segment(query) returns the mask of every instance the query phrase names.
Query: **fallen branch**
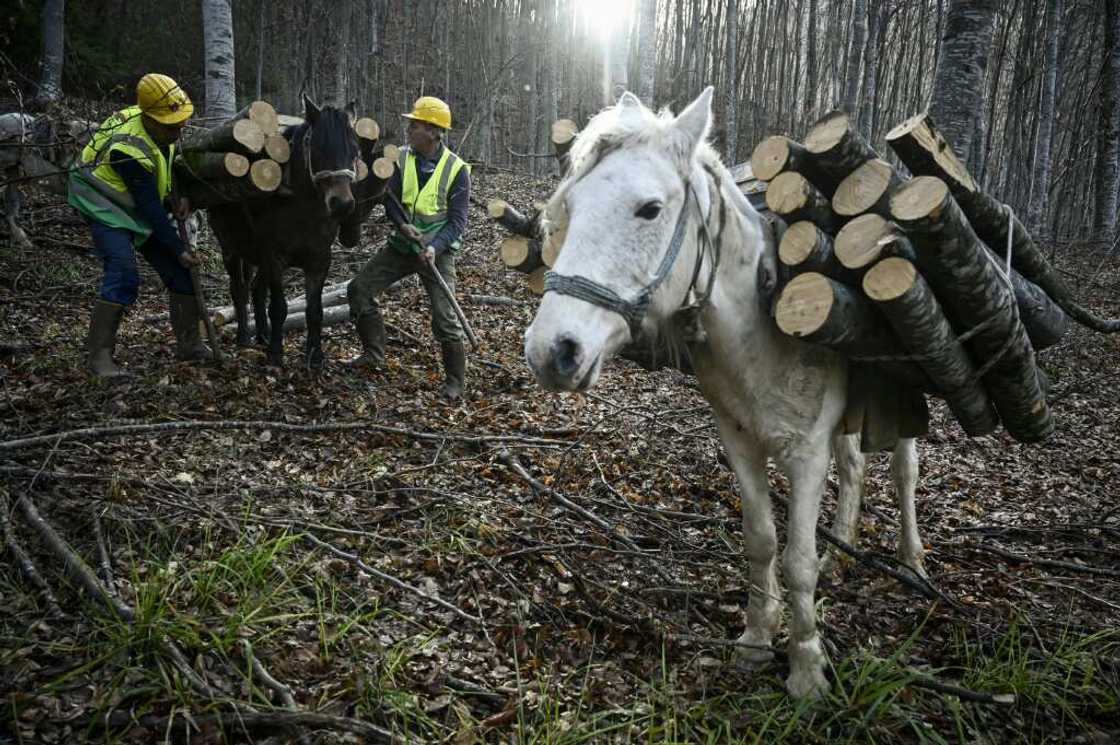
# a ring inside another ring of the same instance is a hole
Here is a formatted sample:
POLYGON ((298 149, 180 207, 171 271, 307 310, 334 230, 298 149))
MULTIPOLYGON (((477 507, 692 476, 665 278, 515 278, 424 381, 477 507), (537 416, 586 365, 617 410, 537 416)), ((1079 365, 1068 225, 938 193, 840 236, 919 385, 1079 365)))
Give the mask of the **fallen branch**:
POLYGON ((11 507, 6 490, 0 492, 0 530, 3 534, 5 545, 15 560, 25 578, 42 594, 51 616, 57 618, 63 617, 64 613, 52 591, 20 544, 11 526, 9 516, 11 507))
POLYGON ((151 715, 138 716, 128 711, 115 711, 108 715, 89 722, 90 727, 96 724, 111 728, 132 727, 139 726, 160 732, 170 732, 177 722, 192 727, 198 732, 204 727, 217 727, 225 731, 242 731, 247 733, 251 730, 290 728, 325 729, 355 734, 370 742, 401 743, 405 742, 385 729, 361 720, 312 712, 291 712, 278 710, 263 712, 250 711, 243 708, 236 708, 232 711, 213 714, 201 714, 178 708, 173 714, 163 716, 151 715))
POLYGON ((116 597, 110 556, 104 535, 100 517, 95 511, 93 517, 93 527, 98 550, 98 573, 108 592, 116 597))
POLYGON ((355 554, 348 553, 318 538, 310 533, 304 533, 303 537, 318 546, 325 549, 334 555, 347 560, 354 564, 364 571, 399 589, 409 592, 437 605, 472 623, 482 625, 485 621, 480 617, 474 616, 439 598, 431 595, 399 579, 381 571, 363 562, 360 557, 355 554))
MULTIPOLYGON (((251 642, 247 639, 241 639, 242 654, 249 663, 254 675, 262 681, 269 689, 275 693, 287 709, 298 714, 299 710, 289 687, 281 683, 273 677, 254 654, 251 642)), ((299 738, 300 745, 310 745, 311 740, 306 733, 300 733, 299 738)))
POLYGON ((971 544, 973 549, 991 553, 1013 562, 1031 564, 1037 566, 1055 568, 1099 576, 1114 577, 1120 577, 1120 571, 1083 565, 1072 562, 1051 559, 1035 558, 1010 552, 987 543, 971 544))
POLYGON ((364 431, 403 436, 430 442, 452 441, 472 444, 495 443, 509 443, 542 447, 556 447, 572 445, 564 441, 541 438, 506 435, 471 435, 448 433, 420 432, 366 422, 350 422, 302 425, 271 421, 249 420, 220 420, 210 421, 186 420, 169 422, 85 428, 0 442, 0 451, 11 451, 44 444, 146 433, 172 433, 191 430, 266 429, 282 432, 305 434, 318 434, 351 431, 364 431))

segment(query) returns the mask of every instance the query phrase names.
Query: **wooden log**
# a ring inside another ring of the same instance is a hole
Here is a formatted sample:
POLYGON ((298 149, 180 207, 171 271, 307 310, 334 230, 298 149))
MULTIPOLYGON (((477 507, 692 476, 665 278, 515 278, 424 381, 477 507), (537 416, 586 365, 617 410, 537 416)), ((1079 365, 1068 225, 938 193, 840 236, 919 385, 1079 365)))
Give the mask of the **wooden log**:
MULTIPOLYGON (((322 323, 323 327, 335 325, 348 321, 350 317, 350 311, 348 303, 341 303, 328 307, 324 305, 322 323)), ((283 331, 306 329, 307 323, 305 308, 295 312, 289 311, 283 325, 283 331)), ((255 323, 251 318, 248 324, 250 333, 255 331, 255 323)), ((237 330, 237 323, 232 323, 226 326, 232 330, 237 330)))
POLYGON ((983 192, 937 129, 927 113, 910 118, 890 131, 885 138, 900 159, 914 175, 935 176, 945 181, 978 236, 997 254, 1006 255, 1009 231, 1011 235, 1012 266, 1028 280, 1038 286, 1072 318, 1086 327, 1105 333, 1120 332, 1120 319, 1105 319, 1094 313, 1077 300, 1065 282, 1051 265, 1024 225, 1008 211, 1005 205, 983 192))
POLYGON ((842 282, 850 283, 858 281, 858 275, 842 266, 834 255, 833 239, 810 221, 799 221, 790 226, 783 235, 779 244, 779 258, 783 265, 789 267, 792 273, 817 272, 842 282))
POLYGON ((487 206, 487 210, 490 217, 508 230, 516 235, 538 240, 542 237, 540 224, 541 210, 536 210, 529 216, 525 216, 502 199, 492 199, 487 206))
POLYGON ((382 155, 381 157, 385 158, 396 164, 399 158, 400 150, 399 146, 392 144, 385 144, 383 148, 382 155))
POLYGON ((276 162, 270 159, 262 159, 252 162, 249 173, 249 179, 256 188, 263 192, 274 192, 280 187, 283 175, 281 166, 276 162))
POLYGON ((368 177, 369 169, 363 160, 359 158, 355 164, 355 182, 363 182, 368 177))
POLYGON ((752 154, 750 164, 754 177, 767 182, 771 181, 782 173, 791 171, 802 174, 827 198, 831 199, 842 180, 828 176, 818 167, 815 155, 811 153, 801 144, 786 137, 777 135, 768 137, 758 144, 752 154))
POLYGON ((567 229, 566 225, 563 227, 549 232, 547 237, 542 244, 541 255, 541 259, 545 266, 550 268, 554 266, 561 252, 566 237, 567 229))
POLYGON ((245 107, 232 118, 232 120, 247 119, 258 125, 266 137, 279 133, 279 122, 278 115, 273 106, 264 100, 256 100, 245 107))
POLYGON ((788 335, 831 348, 848 357, 872 359, 886 373, 907 386, 925 391, 934 391, 935 387, 919 366, 902 358, 910 356, 872 302, 856 290, 816 272, 808 272, 794 277, 781 291, 775 309, 775 319, 780 329, 788 335), (896 360, 879 358, 901 358, 896 360))
POLYGON ((899 256, 912 261, 916 259, 913 246, 898 226, 877 214, 869 213, 857 217, 843 227, 836 236, 834 249, 836 257, 841 265, 857 273, 861 273, 881 259, 892 256, 899 256))
POLYGON ((297 127, 302 125, 306 122, 302 117, 284 114, 277 114, 278 123, 282 131, 283 130, 292 127, 297 127))
POLYGON ((244 176, 249 172, 250 162, 248 158, 238 153, 215 153, 198 151, 183 153, 182 160, 185 166, 196 177, 202 179, 216 179, 239 178, 244 176))
POLYGON ((539 296, 543 295, 544 291, 544 276, 548 269, 547 267, 541 266, 529 273, 527 280, 527 286, 532 293, 539 296))
POLYGON ((273 134, 266 137, 263 149, 264 154, 269 158, 280 164, 287 163, 290 159, 291 151, 291 147, 286 137, 280 134, 273 134))
POLYGON ((380 128, 376 120, 369 117, 361 117, 354 122, 354 130, 360 139, 370 141, 377 141, 380 137, 380 128))
MULTIPOLYGON (((182 196, 188 198, 193 209, 207 209, 219 206, 288 193, 286 189, 279 185, 271 191, 262 191, 248 178, 244 178, 225 181, 216 179, 204 180, 196 179, 178 169, 176 175, 178 187, 182 196)), ((250 174, 255 163, 250 168, 250 174)))
POLYGON ((343 247, 351 248, 359 244, 361 235, 361 227, 372 210, 384 195, 387 182, 394 172, 395 163, 385 158, 378 158, 370 165, 368 172, 363 172, 367 167, 364 159, 358 160, 359 178, 352 190, 356 201, 354 210, 339 226, 338 240, 343 247))
POLYGON ((930 285, 958 333, 975 332, 967 344, 974 360, 988 371, 982 378, 1007 431, 1017 440, 1031 442, 1042 440, 1053 431, 1053 421, 1039 382, 1034 351, 1016 311, 1015 299, 1010 284, 974 232, 964 214, 953 199, 945 182, 933 177, 919 177, 903 185, 892 195, 891 210, 894 220, 907 231, 917 250, 917 260, 923 276, 930 285))
POLYGON ((767 206, 776 214, 784 218, 787 223, 807 220, 828 233, 835 233, 843 223, 842 219, 833 212, 830 202, 819 190, 802 175, 793 171, 780 174, 769 184, 766 195, 767 206))
POLYGON ((1068 330, 1070 318, 1056 301, 1037 285, 1029 281, 1018 272, 1012 269, 1011 276, 1015 297, 1021 321, 1036 352, 1057 344, 1068 330))
POLYGON ((213 128, 190 128, 184 131, 181 143, 181 152, 203 151, 214 152, 235 152, 252 157, 261 152, 265 143, 266 135, 259 125, 247 118, 230 120, 213 128))
POLYGON ((502 240, 499 249, 499 255, 506 267, 528 274, 544 266, 541 256, 541 244, 540 240, 519 236, 511 236, 502 240))
POLYGON ((889 257, 875 264, 864 276, 862 286, 867 296, 877 303, 903 345, 913 355, 919 357, 917 361, 936 387, 938 395, 944 398, 965 431, 972 436, 987 434, 997 429, 999 419, 974 365, 963 344, 958 340, 934 295, 911 261, 900 257, 889 257))
POLYGON ((569 153, 578 132, 578 128, 574 121, 567 119, 560 119, 553 122, 551 126, 550 138, 553 146, 554 153, 558 163, 561 176, 566 175, 569 167, 569 153))
POLYGON ((816 166, 824 178, 834 182, 838 185, 862 164, 878 157, 874 150, 852 126, 849 115, 842 111, 835 111, 821 118, 808 132, 803 143, 806 150, 816 159, 816 166))
POLYGON ((869 211, 882 215, 889 215, 889 194, 902 183, 902 179, 889 163, 881 159, 875 158, 862 164, 839 184, 832 199, 833 212, 843 217, 853 217, 869 211))

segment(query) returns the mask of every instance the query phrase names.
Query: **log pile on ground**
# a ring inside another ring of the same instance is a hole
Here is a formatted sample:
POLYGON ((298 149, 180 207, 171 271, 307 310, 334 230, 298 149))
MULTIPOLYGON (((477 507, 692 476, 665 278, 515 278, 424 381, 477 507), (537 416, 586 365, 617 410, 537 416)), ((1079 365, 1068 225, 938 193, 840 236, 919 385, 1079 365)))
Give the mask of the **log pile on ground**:
POLYGON ((911 394, 920 392, 942 397, 970 436, 991 433, 1000 423, 1017 440, 1034 443, 1047 437, 1054 427, 1045 395, 1047 384, 1034 353, 1056 343, 1068 328, 1069 316, 1097 330, 1116 331, 1119 321, 1098 319, 1074 301, 1021 223, 1006 206, 981 191, 927 115, 916 116, 888 133, 887 141, 911 176, 884 160, 855 132, 846 113, 836 111, 817 122, 800 143, 783 136, 766 137, 755 149, 750 163, 755 176, 768 182, 767 206, 790 223, 779 247, 779 259, 793 278, 782 288, 775 309, 777 325, 785 333, 832 348, 911 394))

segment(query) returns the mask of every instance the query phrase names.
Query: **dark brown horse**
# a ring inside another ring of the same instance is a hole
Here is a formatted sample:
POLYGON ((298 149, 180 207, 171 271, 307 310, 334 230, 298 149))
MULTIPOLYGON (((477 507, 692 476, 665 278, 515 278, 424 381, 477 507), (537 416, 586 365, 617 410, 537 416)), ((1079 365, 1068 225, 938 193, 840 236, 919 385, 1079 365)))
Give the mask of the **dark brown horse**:
POLYGON ((354 115, 353 104, 344 110, 326 106, 321 109, 305 95, 305 123, 284 131, 293 149, 285 178, 290 195, 210 208, 210 224, 221 245, 238 322, 238 345, 251 344, 246 306, 252 282, 257 341, 267 345, 268 364, 281 366, 283 326, 288 311, 281 276, 288 267, 302 268, 305 276, 307 331, 304 359, 306 366, 319 369, 324 363, 321 341, 322 310, 321 293, 331 262, 331 248, 341 221, 354 210, 355 199, 352 190, 360 147, 352 126, 354 115), (253 283, 253 266, 259 275, 253 283))

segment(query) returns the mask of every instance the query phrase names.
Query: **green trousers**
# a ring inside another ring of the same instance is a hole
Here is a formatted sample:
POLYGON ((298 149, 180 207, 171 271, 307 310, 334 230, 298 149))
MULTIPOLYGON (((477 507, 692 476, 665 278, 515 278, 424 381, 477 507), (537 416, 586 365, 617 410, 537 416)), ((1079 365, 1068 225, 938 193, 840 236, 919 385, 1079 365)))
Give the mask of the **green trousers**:
MULTIPOLYGON (((403 253, 386 245, 360 269, 351 281, 348 290, 348 299, 352 318, 357 319, 365 315, 380 314, 377 296, 390 285, 411 274, 418 273, 429 298, 431 307, 431 326, 434 337, 441 343, 461 342, 464 338, 462 329, 451 303, 430 271, 417 255, 403 253)), ((454 255, 450 250, 435 257, 436 268, 450 289, 454 292, 456 280, 454 255)))

